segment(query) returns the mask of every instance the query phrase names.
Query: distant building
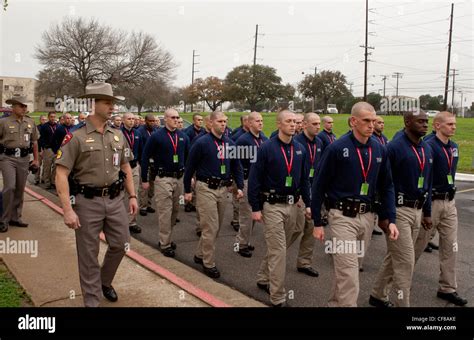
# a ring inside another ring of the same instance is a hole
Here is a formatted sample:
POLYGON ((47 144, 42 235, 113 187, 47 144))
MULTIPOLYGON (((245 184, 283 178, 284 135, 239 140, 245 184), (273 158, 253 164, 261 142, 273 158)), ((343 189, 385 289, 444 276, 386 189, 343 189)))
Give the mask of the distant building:
POLYGON ((45 112, 54 110, 54 97, 36 96, 36 87, 39 81, 33 78, 15 77, 8 77, 0 76, 0 107, 6 106, 6 100, 7 100, 15 96, 24 96, 32 103, 28 103, 28 112, 33 112, 37 111, 45 112))

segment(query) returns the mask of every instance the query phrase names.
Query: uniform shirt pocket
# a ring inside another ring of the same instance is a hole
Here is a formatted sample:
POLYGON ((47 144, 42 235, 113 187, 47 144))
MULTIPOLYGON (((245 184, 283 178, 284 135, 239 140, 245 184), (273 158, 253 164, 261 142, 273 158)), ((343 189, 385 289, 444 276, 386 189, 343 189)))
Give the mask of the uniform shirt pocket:
POLYGON ((104 161, 106 162, 108 161, 104 158, 103 145, 94 143, 84 143, 81 147, 81 157, 84 161, 84 166, 88 167, 89 169, 93 169, 102 173, 104 169, 104 161))

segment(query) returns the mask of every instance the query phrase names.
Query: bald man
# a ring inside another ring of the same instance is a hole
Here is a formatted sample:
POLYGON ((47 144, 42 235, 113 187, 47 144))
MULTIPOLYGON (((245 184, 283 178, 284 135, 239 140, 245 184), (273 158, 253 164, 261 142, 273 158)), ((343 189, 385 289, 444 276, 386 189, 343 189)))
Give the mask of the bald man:
POLYGON ((386 145, 388 142, 388 138, 383 134, 384 128, 384 121, 383 117, 379 116, 377 116, 375 121, 373 137, 379 142, 383 145, 386 145))
POLYGON ((359 293, 359 266, 358 257, 363 256, 366 250, 363 237, 372 230, 376 212, 379 217, 379 224, 387 234, 387 240, 396 240, 398 236, 398 230, 395 224, 395 198, 390 166, 386 149, 379 143, 370 138, 373 132, 376 115, 373 106, 365 102, 358 102, 351 109, 351 123, 353 132, 342 137, 325 150, 320 163, 316 171, 312 187, 312 209, 314 224, 313 236, 318 240, 324 241, 325 231, 321 216, 321 208, 324 201, 328 214, 328 227, 330 234, 330 239, 326 244, 326 251, 332 255, 335 276, 332 291, 328 303, 329 307, 356 307, 359 293), (376 194, 380 196, 381 206, 379 210, 375 204, 376 194))
MULTIPOLYGON (((323 144, 323 150, 329 145, 333 143, 337 138, 337 137, 333 132, 333 127, 334 121, 332 117, 328 116, 324 116, 322 119, 322 123, 323 129, 318 135, 318 137, 322 140, 323 144)), ((350 122, 349 125, 350 127, 350 122)))
POLYGON ((458 250, 457 230, 458 226, 457 210, 455 204, 455 178, 459 155, 459 149, 457 144, 451 140, 456 130, 456 117, 450 112, 442 111, 435 116, 433 123, 436 133, 435 137, 430 138, 427 142, 433 150, 433 172, 432 217, 432 229, 427 225, 420 229, 415 246, 415 262, 419 259, 427 245, 433 230, 439 231, 439 249, 440 271, 438 291, 437 296, 458 306, 463 306, 467 304, 467 300, 462 298, 457 294, 456 269, 456 257, 458 250))

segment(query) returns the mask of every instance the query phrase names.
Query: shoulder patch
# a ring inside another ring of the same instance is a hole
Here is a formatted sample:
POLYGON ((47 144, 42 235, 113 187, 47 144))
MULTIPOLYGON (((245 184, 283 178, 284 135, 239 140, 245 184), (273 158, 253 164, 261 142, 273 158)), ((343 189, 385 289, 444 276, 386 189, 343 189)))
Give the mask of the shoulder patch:
POLYGON ((58 150, 56 157, 58 159, 60 159, 62 156, 62 151, 60 150, 58 150))
POLYGON ((73 137, 73 136, 70 132, 68 133, 67 133, 63 140, 62 144, 60 145, 63 146, 70 142, 70 141, 73 137))

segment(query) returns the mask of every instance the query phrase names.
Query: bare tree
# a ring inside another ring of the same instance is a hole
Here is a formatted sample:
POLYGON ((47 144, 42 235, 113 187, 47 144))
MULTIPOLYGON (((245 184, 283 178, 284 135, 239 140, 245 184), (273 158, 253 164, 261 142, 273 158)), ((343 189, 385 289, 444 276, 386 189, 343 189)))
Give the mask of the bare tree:
POLYGON ((37 76, 38 80, 36 91, 38 95, 47 96, 52 96, 56 98, 63 97, 64 95, 71 96, 76 96, 82 94, 83 89, 80 82, 74 74, 67 70, 63 69, 44 69, 39 72, 37 76))
POLYGON ((81 18, 74 19, 70 18, 42 33, 43 44, 36 47, 36 57, 46 68, 67 70, 76 75, 84 90, 88 83, 99 81, 107 81, 117 85, 127 82, 137 85, 148 79, 171 77, 171 73, 175 65, 172 60, 171 54, 158 45, 152 36, 144 33, 133 33, 129 35, 125 33, 100 24, 98 20, 92 19, 88 21, 81 18))

